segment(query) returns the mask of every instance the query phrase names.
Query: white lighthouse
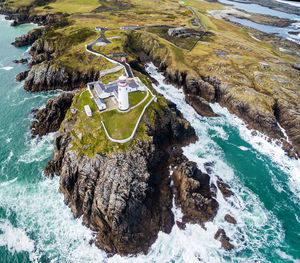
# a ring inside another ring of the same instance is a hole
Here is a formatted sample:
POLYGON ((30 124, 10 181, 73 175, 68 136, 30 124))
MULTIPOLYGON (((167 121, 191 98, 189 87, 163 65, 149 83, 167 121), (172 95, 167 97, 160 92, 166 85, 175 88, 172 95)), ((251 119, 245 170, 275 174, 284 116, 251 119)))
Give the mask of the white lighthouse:
POLYGON ((118 86, 118 96, 119 110, 124 111, 128 110, 129 108, 128 88, 128 84, 127 79, 125 76, 120 76, 117 82, 118 86))

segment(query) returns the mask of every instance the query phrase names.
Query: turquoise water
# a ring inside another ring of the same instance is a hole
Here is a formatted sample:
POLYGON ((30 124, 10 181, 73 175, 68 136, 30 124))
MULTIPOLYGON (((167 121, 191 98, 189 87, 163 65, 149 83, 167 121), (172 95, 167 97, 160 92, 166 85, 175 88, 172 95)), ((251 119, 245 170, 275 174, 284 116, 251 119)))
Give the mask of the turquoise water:
MULTIPOLYGON (((81 219, 75 220, 68 207, 64 205, 62 195, 58 193, 59 177, 52 180, 44 177, 42 173, 44 166, 53 153, 53 133, 40 139, 32 139, 29 132, 29 125, 32 118, 30 109, 42 107, 48 99, 56 94, 56 92, 28 93, 23 90, 22 84, 14 81, 16 74, 27 67, 23 65, 12 64, 12 60, 26 56, 26 48, 16 48, 10 45, 14 38, 34 27, 33 25, 25 25, 13 28, 0 15, 0 140, 1 144, 0 155, 0 262, 125 262, 199 262, 199 258, 205 262, 300 262, 300 209, 299 205, 300 191, 300 163, 286 158, 280 147, 270 143, 263 137, 253 137, 241 121, 216 104, 212 106, 222 117, 215 119, 200 118, 184 101, 182 92, 170 85, 163 84, 163 78, 152 65, 147 69, 160 83, 157 90, 176 103, 184 115, 194 126, 199 137, 198 142, 185 148, 184 152, 189 159, 197 162, 201 169, 206 161, 214 161, 214 173, 211 180, 215 182, 218 175, 233 188, 235 195, 226 202, 220 193, 216 194, 221 207, 214 221, 206 224, 206 231, 197 225, 187 225, 185 232, 175 226, 169 235, 161 233, 147 255, 123 258, 117 256, 107 259, 104 253, 93 246, 89 246, 89 241, 93 236, 93 232, 81 225, 81 219), (212 238, 219 227, 223 227, 235 246, 233 251, 227 252, 220 248, 220 243, 212 238), (234 216, 239 223, 235 226, 224 222, 224 215, 228 212, 234 216)), ((178 220, 181 216, 180 209, 174 207, 173 212, 178 220)))

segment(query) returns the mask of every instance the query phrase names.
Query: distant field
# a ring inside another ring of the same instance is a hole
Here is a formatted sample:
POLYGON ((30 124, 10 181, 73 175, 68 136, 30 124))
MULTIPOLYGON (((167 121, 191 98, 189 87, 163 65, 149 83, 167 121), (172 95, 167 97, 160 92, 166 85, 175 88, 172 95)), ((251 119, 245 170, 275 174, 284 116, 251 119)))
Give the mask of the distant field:
MULTIPOLYGON (((55 2, 51 3, 47 5, 47 8, 51 7, 50 11, 64 12, 69 14, 86 12, 90 12, 97 8, 100 4, 100 0, 58 0, 55 2)), ((38 7, 40 8, 36 8, 36 10, 45 10, 45 8, 43 7, 38 7)), ((32 0, 21 0, 24 1, 31 1, 32 3, 32 0)))

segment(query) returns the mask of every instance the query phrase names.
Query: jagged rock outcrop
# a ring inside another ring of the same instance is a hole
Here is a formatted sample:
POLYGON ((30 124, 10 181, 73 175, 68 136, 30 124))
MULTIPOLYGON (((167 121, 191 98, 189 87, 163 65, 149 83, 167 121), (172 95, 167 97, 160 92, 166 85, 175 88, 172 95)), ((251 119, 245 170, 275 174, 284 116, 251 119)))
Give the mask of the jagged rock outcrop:
POLYGON ((23 64, 28 62, 28 59, 26 58, 23 58, 19 59, 13 60, 13 63, 18 63, 16 64, 22 63, 23 64))
POLYGON ((286 150, 291 157, 295 157, 295 156, 294 152, 298 153, 298 156, 300 156, 300 132, 299 134, 300 128, 300 109, 297 111, 290 105, 282 100, 279 99, 275 101, 274 108, 274 112, 277 119, 280 124, 284 127, 285 127, 289 140, 293 142, 293 147, 289 146, 291 145, 283 141, 283 145, 286 150))
POLYGON ((58 131, 59 128, 64 118, 67 111, 70 107, 72 103, 72 100, 74 96, 74 92, 63 92, 59 96, 49 99, 45 107, 37 112, 35 116, 36 120, 31 123, 31 131, 33 135, 37 135, 42 136, 48 133, 58 131))
POLYGON ((22 72, 21 72, 16 75, 16 81, 18 81, 19 82, 24 80, 28 75, 29 70, 27 70, 22 72))
POLYGON ((20 47, 33 44, 42 34, 44 30, 45 29, 39 28, 32 30, 28 32, 28 33, 16 38, 14 42, 12 42, 12 46, 13 45, 16 47, 20 47))
MULTIPOLYGON (((11 26, 16 26, 27 23, 34 23, 40 25, 50 25, 55 23, 60 20, 64 17, 68 16, 68 14, 62 13, 39 15, 31 14, 30 10, 31 6, 27 7, 21 7, 13 10, 8 6, 4 5, 0 10, 0 14, 1 14, 5 15, 7 20, 13 20, 11 26)), ((45 4, 45 1, 43 1, 43 4, 45 4)))
POLYGON ((184 214, 183 221, 184 222, 198 223, 202 225, 208 221, 212 221, 216 214, 218 209, 218 203, 214 197, 213 199, 213 193, 211 190, 210 181, 210 177, 206 174, 201 172, 197 167, 196 163, 188 161, 185 161, 178 166, 174 169, 172 177, 174 182, 175 192, 175 199, 176 203, 180 206, 184 214))
POLYGON ((168 169, 169 147, 173 145, 185 145, 196 140, 194 130, 175 108, 174 104, 168 102, 169 107, 163 108, 163 112, 155 112, 154 125, 145 117, 144 121, 148 127, 147 133, 153 138, 149 141, 139 141, 132 147, 123 152, 116 152, 112 154, 99 153, 92 158, 78 154, 70 149, 72 142, 68 134, 60 134, 56 137, 54 159, 50 161, 45 168, 45 173, 51 176, 55 173, 60 175, 60 191, 65 195, 65 201, 70 207, 75 217, 83 216, 84 223, 97 232, 96 245, 109 253, 117 253, 124 255, 142 252, 146 253, 149 247, 155 240, 159 230, 169 233, 174 223, 174 218, 171 211, 172 205, 172 194, 168 169))
POLYGON ((225 221, 227 221, 229 223, 233 224, 237 224, 237 220, 236 222, 235 218, 228 214, 227 213, 224 217, 225 221))
POLYGON ((32 92, 39 91, 59 89, 66 90, 73 90, 84 86, 87 82, 92 81, 99 79, 100 75, 99 71, 94 72, 94 71, 83 72, 75 71, 70 72, 68 68, 54 64, 47 61, 45 61, 37 65, 34 65, 29 72, 24 84, 24 89, 32 92))
POLYGON ((199 115, 209 117, 218 117, 219 115, 215 113, 214 112, 210 106, 207 101, 199 96, 191 95, 186 95, 185 98, 186 102, 192 106, 199 115))
POLYGON ((235 247, 229 242, 230 240, 227 236, 225 230, 221 228, 219 228, 215 235, 215 239, 220 241, 221 243, 221 245, 224 249, 229 251, 233 249, 235 247))

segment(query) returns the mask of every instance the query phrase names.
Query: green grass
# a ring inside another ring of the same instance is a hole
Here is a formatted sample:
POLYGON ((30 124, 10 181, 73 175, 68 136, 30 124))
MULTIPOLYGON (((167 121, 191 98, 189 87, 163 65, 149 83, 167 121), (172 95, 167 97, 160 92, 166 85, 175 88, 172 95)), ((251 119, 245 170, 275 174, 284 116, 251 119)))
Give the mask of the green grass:
POLYGON ((123 139, 127 138, 131 135, 139 117, 146 104, 151 100, 152 96, 150 93, 148 97, 141 105, 125 113, 119 112, 118 110, 114 110, 105 112, 102 113, 101 116, 108 132, 111 137, 115 139, 123 139))
POLYGON ((81 93, 77 103, 76 108, 80 111, 84 111, 84 107, 85 105, 89 105, 93 113, 97 111, 97 108, 93 100, 92 99, 90 94, 88 90, 87 90, 81 93))
MULTIPOLYGON (((106 84, 115 80, 119 78, 120 76, 125 74, 125 70, 124 69, 120 69, 122 70, 112 73, 108 74, 102 77, 101 78, 100 80, 105 84, 106 84)), ((116 63, 115 66, 117 65, 116 63)))
POLYGON ((129 93, 129 103, 130 107, 132 107, 136 105, 144 99, 146 95, 146 92, 136 91, 137 92, 133 92, 129 93))
MULTIPOLYGON (((47 5, 52 9, 50 10, 54 10, 57 12, 62 12, 70 14, 77 13, 86 12, 90 12, 97 8, 100 4, 99 0, 58 0, 54 2, 47 5)), ((38 8, 35 9, 37 10, 44 10, 43 6, 38 8)), ((25 1, 27 0, 23 0, 21 1, 25 1)))

